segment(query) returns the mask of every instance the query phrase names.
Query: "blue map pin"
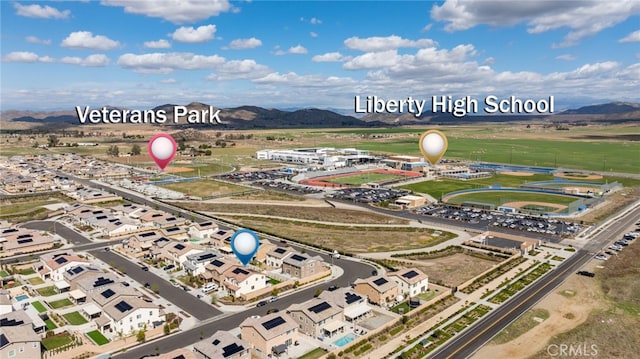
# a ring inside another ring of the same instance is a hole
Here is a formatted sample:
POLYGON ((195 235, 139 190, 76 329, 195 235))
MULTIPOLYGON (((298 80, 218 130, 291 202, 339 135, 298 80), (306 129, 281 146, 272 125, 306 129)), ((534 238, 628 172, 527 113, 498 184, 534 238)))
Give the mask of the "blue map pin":
POLYGON ((246 266, 251 260, 254 256, 258 250, 259 246, 259 239, 257 235, 253 231, 246 229, 238 229, 231 238, 231 248, 235 255, 240 260, 242 264, 246 266))

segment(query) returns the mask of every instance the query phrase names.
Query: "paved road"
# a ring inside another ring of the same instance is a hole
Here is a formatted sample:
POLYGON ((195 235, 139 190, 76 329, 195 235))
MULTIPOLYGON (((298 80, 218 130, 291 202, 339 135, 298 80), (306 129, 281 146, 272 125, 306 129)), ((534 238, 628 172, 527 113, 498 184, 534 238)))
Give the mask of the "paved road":
POLYGON ((574 273, 593 257, 594 252, 605 246, 609 242, 617 238, 640 217, 640 208, 636 208, 620 219, 612 223, 609 227, 590 240, 589 244, 561 264, 550 273, 522 291, 503 305, 492 311, 466 331, 429 355, 430 358, 467 358, 495 336, 505 327, 534 305, 551 291, 562 283, 566 278, 574 273))

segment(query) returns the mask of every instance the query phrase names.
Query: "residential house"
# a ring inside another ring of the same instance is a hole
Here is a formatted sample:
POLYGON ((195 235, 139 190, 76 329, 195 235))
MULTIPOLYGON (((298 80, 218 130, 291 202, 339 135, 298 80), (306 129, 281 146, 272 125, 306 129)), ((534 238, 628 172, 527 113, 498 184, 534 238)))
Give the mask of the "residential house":
POLYGON ((235 336, 227 331, 218 330, 210 337, 194 344, 193 351, 199 359, 216 359, 220 358, 227 359, 251 359, 251 345, 245 341, 235 336))
POLYGON ((341 288, 331 291, 323 291, 318 298, 323 299, 336 304, 338 307, 342 308, 345 320, 353 322, 366 316, 373 310, 367 303, 367 297, 356 293, 350 288, 341 288))
POLYGON ((79 257, 72 251, 61 251, 63 252, 47 253, 40 256, 40 261, 34 264, 34 268, 40 275, 42 279, 50 279, 53 281, 60 281, 64 279, 63 274, 69 269, 76 266, 90 263, 87 259, 79 257))
POLYGON ((215 247, 230 247, 231 238, 235 232, 232 230, 225 230, 219 229, 212 234, 211 234, 209 243, 215 247))
POLYGON ((185 271, 190 274, 196 276, 203 274, 206 271, 205 266, 210 263, 216 258, 220 256, 216 253, 211 251, 204 251, 198 253, 186 256, 186 261, 183 262, 182 265, 185 271))
POLYGON ((183 242, 189 240, 189 235, 186 229, 182 227, 176 226, 171 227, 162 229, 162 231, 167 238, 174 240, 183 242))
POLYGON ((311 257, 305 254, 299 254, 295 253, 283 259, 282 264, 282 273, 289 275, 295 278, 303 279, 309 277, 325 272, 329 269, 324 263, 320 256, 311 257))
POLYGON ((235 297, 239 297, 244 294, 259 290, 267 287, 267 279, 265 275, 245 267, 237 266, 233 266, 223 273, 224 280, 222 284, 229 294, 235 297))
POLYGON ((266 263, 267 257, 270 252, 277 248, 277 246, 267 240, 261 240, 260 243, 258 250, 253 258, 257 261, 262 263, 266 263))
POLYGON ((296 341, 298 324, 287 314, 278 312, 261 317, 251 317, 244 320, 240 325, 242 339, 253 346, 255 350, 260 352, 264 355, 269 355, 273 353, 281 353, 286 352, 288 346, 292 345, 296 341))
POLYGON ((26 310, 17 310, 0 315, 0 327, 11 327, 26 326, 30 329, 37 334, 44 334, 46 330, 46 325, 43 320, 39 317, 37 312, 33 308, 29 308, 26 310))
POLYGON ((160 315, 158 306, 150 302, 148 302, 137 297, 128 297, 126 298, 118 298, 107 303, 103 308, 104 314, 111 319, 110 323, 114 332, 118 333, 131 334, 137 331, 145 329, 153 329, 163 321, 160 315))
POLYGON ((296 251, 290 247, 283 248, 285 247, 276 247, 267 253, 266 258, 266 263, 268 267, 275 268, 282 268, 283 260, 293 254, 300 254, 296 251))
POLYGON ((205 265, 205 270, 200 276, 206 283, 213 282, 221 286, 224 281, 224 277, 223 274, 232 267, 240 264, 240 262, 236 260, 229 258, 217 257, 209 263, 205 265))
POLYGON ((427 275, 417 268, 408 268, 399 271, 388 273, 388 276, 396 282, 398 286, 398 290, 401 295, 412 297, 425 292, 428 290, 428 279, 427 275))
POLYGON ((13 307, 11 302, 11 298, 8 290, 0 290, 0 316, 13 311, 13 307))
POLYGON ((168 263, 174 264, 175 266, 179 266, 186 261, 188 256, 196 254, 203 252, 203 250, 195 247, 189 243, 176 242, 172 241, 172 242, 164 246, 161 251, 160 259, 161 259, 168 263))
POLYGON ((344 322, 342 322, 342 316, 343 310, 335 304, 320 298, 315 298, 304 302, 291 305, 287 310, 292 319, 298 323, 299 327, 298 331, 315 338, 330 337, 344 331, 344 322))
POLYGON ((0 328, 0 358, 14 359, 26 358, 33 359, 42 358, 41 349, 41 339, 39 335, 35 333, 33 329, 28 325, 10 326, 1 325, 0 328))
POLYGON ((390 303, 394 302, 397 298, 399 293, 398 290, 398 286, 396 282, 388 277, 384 276, 375 276, 364 279, 358 279, 353 283, 355 284, 354 291, 357 293, 368 297, 369 301, 385 308, 390 303))
POLYGON ((211 221, 199 223, 194 223, 189 227, 188 231, 189 237, 202 241, 200 242, 210 243, 210 240, 213 234, 217 232, 219 228, 217 224, 211 221))
POLYGON ((0 230, 0 257, 4 257, 41 251, 53 248, 57 241, 53 236, 45 235, 38 231, 21 228, 10 227, 0 230))
POLYGON ((153 359, 199 359, 198 355, 192 351, 186 348, 179 348, 174 350, 167 353, 163 353, 158 355, 153 359))

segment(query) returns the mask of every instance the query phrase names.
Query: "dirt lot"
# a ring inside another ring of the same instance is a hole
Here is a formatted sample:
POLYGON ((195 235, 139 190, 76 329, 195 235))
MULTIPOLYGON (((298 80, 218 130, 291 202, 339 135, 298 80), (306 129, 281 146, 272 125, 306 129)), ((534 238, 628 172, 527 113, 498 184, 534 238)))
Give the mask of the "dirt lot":
MULTIPOLYGON (((589 357, 598 358, 637 358, 640 351, 640 343, 637 339, 637 334, 640 330, 640 278, 638 274, 640 268, 637 259, 640 254, 640 245, 633 243, 618 255, 605 262, 595 260, 589 263, 585 269, 596 272, 596 278, 590 278, 574 275, 537 305, 534 310, 546 309, 549 313, 549 318, 522 335, 504 344, 498 345, 490 344, 481 349, 473 358, 551 358, 557 356, 556 345, 567 344, 588 349, 589 357)), ((527 314, 514 323, 528 319, 527 314)))
POLYGON ((429 259, 419 260, 408 260, 403 258, 398 260, 405 261, 411 263, 424 272, 429 276, 430 281, 437 282, 449 287, 457 286, 487 270, 500 262, 492 260, 480 258, 462 253, 456 253, 448 256, 429 259))
POLYGON ((504 172, 500 172, 500 174, 514 176, 532 176, 535 174, 531 172, 518 172, 506 171, 504 172))

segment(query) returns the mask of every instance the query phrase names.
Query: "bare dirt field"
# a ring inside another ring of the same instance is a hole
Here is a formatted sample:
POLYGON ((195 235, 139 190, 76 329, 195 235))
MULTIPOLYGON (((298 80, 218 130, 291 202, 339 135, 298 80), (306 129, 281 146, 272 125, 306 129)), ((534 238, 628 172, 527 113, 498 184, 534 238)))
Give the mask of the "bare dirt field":
POLYGON ((183 167, 172 167, 170 166, 166 168, 165 169, 164 171, 168 173, 177 173, 190 172, 195 170, 193 168, 183 167))
POLYGON ((602 177, 604 176, 595 174, 581 175, 574 175, 566 173, 558 173, 560 174, 556 174, 556 177, 575 180, 596 180, 604 178, 602 177))
POLYGON ((485 259, 462 253, 456 253, 454 254, 436 258, 418 260, 398 259, 416 267, 428 275, 430 280, 449 287, 457 286, 487 270, 498 263, 500 261, 485 259))

